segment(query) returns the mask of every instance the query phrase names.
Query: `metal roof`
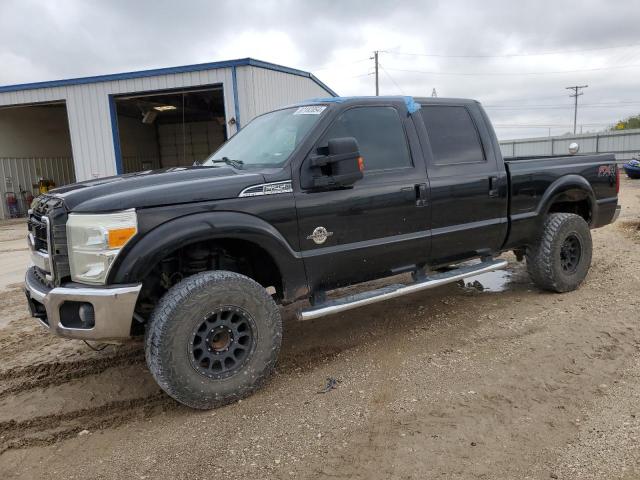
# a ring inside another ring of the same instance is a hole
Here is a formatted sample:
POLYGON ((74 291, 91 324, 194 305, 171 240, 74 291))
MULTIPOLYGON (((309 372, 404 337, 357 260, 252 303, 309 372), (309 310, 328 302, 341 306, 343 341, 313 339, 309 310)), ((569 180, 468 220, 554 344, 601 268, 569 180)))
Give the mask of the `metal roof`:
POLYGON ((335 92, 309 72, 250 58, 239 59, 181 66, 103 75, 39 82, 0 86, 0 93, 35 89, 77 85, 155 76, 189 72, 209 70, 242 66, 250 66, 267 69, 309 78, 332 95, 337 96, 335 92))

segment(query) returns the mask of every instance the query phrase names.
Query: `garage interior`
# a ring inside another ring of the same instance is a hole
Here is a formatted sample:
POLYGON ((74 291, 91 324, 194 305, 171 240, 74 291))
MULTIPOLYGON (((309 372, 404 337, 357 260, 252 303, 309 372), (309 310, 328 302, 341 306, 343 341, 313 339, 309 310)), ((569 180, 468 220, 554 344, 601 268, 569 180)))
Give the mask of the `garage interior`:
POLYGON ((39 194, 40 190, 75 182, 74 167, 66 103, 58 102, 0 107, 0 190, 2 206, 0 210, 0 218, 13 218, 25 216, 30 204, 30 199, 39 194))
POLYGON ((124 173, 129 173, 161 168, 190 166, 205 159, 226 140, 226 118, 222 85, 185 90, 155 92, 126 96, 119 96, 114 99, 117 115, 121 159, 124 173))

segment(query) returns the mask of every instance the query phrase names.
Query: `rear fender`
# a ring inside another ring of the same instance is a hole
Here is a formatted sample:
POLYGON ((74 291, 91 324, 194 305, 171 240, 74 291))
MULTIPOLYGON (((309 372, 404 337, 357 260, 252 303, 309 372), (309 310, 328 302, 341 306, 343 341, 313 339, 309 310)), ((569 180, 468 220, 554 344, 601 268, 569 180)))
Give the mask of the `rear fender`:
POLYGON ((597 217, 597 204, 594 192, 588 181, 583 176, 571 174, 559 178, 550 185, 544 193, 540 201, 536 210, 537 217, 541 223, 553 204, 559 202, 574 202, 587 200, 589 204, 590 215, 589 224, 597 217))

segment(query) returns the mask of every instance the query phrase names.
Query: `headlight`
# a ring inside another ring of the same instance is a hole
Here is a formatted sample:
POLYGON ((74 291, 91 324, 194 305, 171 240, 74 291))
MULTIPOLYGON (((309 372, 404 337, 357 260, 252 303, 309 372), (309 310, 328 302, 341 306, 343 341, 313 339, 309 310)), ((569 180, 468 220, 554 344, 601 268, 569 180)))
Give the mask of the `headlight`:
POLYGON ((137 218, 134 209, 121 212, 106 214, 69 214, 66 228, 70 268, 72 280, 80 283, 104 284, 106 280, 110 267, 120 251, 137 232, 137 218))

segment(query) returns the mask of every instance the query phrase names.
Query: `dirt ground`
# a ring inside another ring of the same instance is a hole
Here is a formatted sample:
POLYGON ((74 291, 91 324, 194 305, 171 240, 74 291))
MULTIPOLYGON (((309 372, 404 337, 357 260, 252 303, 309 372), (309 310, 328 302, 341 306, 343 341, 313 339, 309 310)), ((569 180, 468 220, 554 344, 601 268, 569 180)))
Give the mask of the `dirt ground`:
MULTIPOLYGON (((292 307, 286 310, 284 345, 276 374, 264 389, 242 402, 209 412, 197 412, 178 405, 159 390, 146 369, 141 345, 111 346, 97 353, 80 342, 51 337, 29 317, 18 285, 0 295, 0 381, 0 478, 100 478, 237 478, 304 478, 409 479, 413 478, 560 479, 640 479, 640 229, 640 181, 624 180, 622 194, 623 214, 616 224, 594 231, 594 260, 587 281, 578 291, 561 295, 540 292, 530 283, 524 266, 511 257, 506 291, 496 292, 479 287, 452 285, 308 323, 295 322, 292 307), (318 394, 330 376, 338 380, 337 389, 318 394)), ((24 225, 0 226, 0 251, 8 239, 24 225)))

